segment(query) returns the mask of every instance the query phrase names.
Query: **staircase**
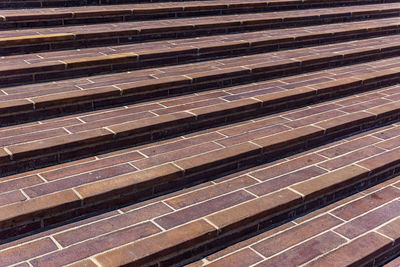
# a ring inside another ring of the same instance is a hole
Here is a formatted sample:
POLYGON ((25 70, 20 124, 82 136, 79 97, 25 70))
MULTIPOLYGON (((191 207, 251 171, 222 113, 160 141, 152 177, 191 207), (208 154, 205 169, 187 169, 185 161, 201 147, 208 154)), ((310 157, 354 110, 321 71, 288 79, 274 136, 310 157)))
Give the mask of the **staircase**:
POLYGON ((0 176, 0 266, 36 267, 43 266, 191 266, 400 266, 400 2, 396 0, 209 0, 186 1, 150 0, 0 0, 0 176))

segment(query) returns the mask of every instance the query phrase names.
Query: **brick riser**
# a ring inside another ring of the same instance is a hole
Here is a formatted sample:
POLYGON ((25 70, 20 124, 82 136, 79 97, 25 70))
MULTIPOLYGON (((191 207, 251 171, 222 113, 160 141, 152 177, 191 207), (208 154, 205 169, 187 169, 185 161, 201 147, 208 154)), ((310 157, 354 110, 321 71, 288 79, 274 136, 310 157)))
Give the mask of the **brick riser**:
POLYGON ((346 2, 329 2, 323 1, 283 3, 272 3, 270 6, 267 1, 264 7, 258 3, 253 5, 250 3, 244 7, 227 7, 220 9, 218 5, 213 8, 206 7, 202 11, 200 6, 197 10, 192 10, 172 11, 167 9, 163 11, 154 10, 138 11, 121 10, 120 15, 108 15, 105 12, 99 16, 94 15, 85 17, 75 17, 73 12, 67 17, 64 12, 58 16, 50 13, 52 16, 38 15, 30 15, 28 19, 24 19, 24 17, 14 17, 8 21, 6 16, 5 21, 0 21, 0 29, 9 29, 39 27, 49 27, 64 26, 84 24, 111 23, 116 22, 135 21, 159 19, 191 17, 210 16, 251 13, 260 12, 269 12, 287 10, 315 8, 324 7, 324 8, 367 4, 390 3, 395 3, 399 1, 397 0, 352 1, 350 0, 346 2))
MULTIPOLYGON (((349 118, 341 123, 329 126, 323 129, 322 125, 318 127, 308 126, 278 134, 279 138, 272 136, 253 141, 256 145, 249 143, 244 143, 204 155, 209 161, 185 168, 185 161, 176 163, 181 169, 169 164, 163 165, 134 174, 135 179, 129 179, 130 175, 115 177, 111 180, 101 181, 79 187, 75 191, 67 190, 19 203, 0 208, 0 214, 5 214, 0 223, 2 230, 0 237, 5 238, 19 235, 64 221, 69 218, 73 218, 97 211, 107 209, 148 198, 174 190, 193 183, 197 183, 228 172, 232 172, 276 159, 292 153, 319 146, 346 136, 398 121, 400 114, 400 110, 373 109, 369 112, 376 110, 376 116, 371 113, 359 114, 349 118), (79 197, 74 193, 79 192, 79 197), (18 207, 24 205, 24 209, 18 207), (20 214, 19 210, 25 210, 20 214)), ((373 181, 378 179, 377 173, 379 173, 379 180, 384 177, 393 175, 394 170, 398 163, 398 159, 394 159, 394 161, 369 172, 368 177, 364 175, 360 178, 373 181)), ((28 160, 28 164, 44 162, 53 156, 47 156, 43 159, 28 160)), ((353 186, 338 195, 351 193, 359 188, 353 186)), ((359 181, 360 176, 345 182, 352 184, 359 181)), ((104 144, 108 149, 111 144, 104 144)), ((84 148, 86 155, 89 148, 84 148)), ((319 199, 312 203, 320 203, 319 199)))
MULTIPOLYGON (((368 29, 368 32, 345 33, 341 32, 336 35, 309 40, 312 36, 304 36, 305 40, 298 38, 288 43, 286 37, 281 43, 279 39, 273 42, 268 42, 264 45, 257 45, 247 44, 243 42, 240 44, 226 44, 226 46, 211 46, 201 49, 190 48, 177 51, 168 51, 156 53, 154 55, 148 54, 141 56, 140 53, 130 55, 118 54, 102 58, 87 58, 87 63, 78 61, 63 64, 59 62, 51 63, 41 66, 35 67, 34 64, 28 65, 26 69, 22 68, 18 69, 11 69, 4 71, 0 71, 0 85, 6 86, 55 80, 59 80, 64 78, 83 77, 95 74, 101 74, 124 71, 175 65, 191 63, 218 58, 243 56, 253 54, 277 51, 300 48, 306 46, 312 46, 335 43, 363 38, 372 38, 382 36, 395 35, 399 33, 399 26, 389 26, 384 28, 368 29)), ((394 55, 397 51, 393 51, 394 55)))
POLYGON ((195 37, 235 33, 247 31, 254 31, 292 27, 296 27, 300 23, 306 26, 374 19, 396 17, 400 15, 400 11, 397 9, 375 11, 358 13, 343 13, 316 18, 315 16, 287 19, 284 20, 275 18, 270 21, 263 19, 258 22, 253 20, 248 23, 246 21, 229 23, 221 26, 216 24, 203 25, 199 28, 194 25, 148 29, 143 30, 133 29, 128 31, 124 30, 121 32, 113 31, 112 34, 103 33, 99 34, 89 34, 85 33, 79 34, 60 34, 45 36, 41 36, 35 35, 23 37, 11 38, 0 38, 0 55, 6 55, 37 52, 42 51, 54 51, 67 49, 93 47, 143 42, 157 40, 195 37))

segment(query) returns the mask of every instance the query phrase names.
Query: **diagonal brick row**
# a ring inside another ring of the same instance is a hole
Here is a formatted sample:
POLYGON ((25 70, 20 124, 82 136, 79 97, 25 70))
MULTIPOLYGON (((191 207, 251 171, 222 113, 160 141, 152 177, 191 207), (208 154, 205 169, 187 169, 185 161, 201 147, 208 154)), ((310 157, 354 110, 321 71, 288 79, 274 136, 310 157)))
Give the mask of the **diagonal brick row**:
MULTIPOLYGON (((293 29, 289 29, 286 36, 282 30, 277 31, 255 32, 224 36, 218 36, 218 38, 185 39, 172 44, 168 41, 153 43, 151 48, 141 45, 129 45, 114 47, 110 49, 87 49, 78 51, 81 56, 69 52, 45 53, 31 55, 32 60, 27 60, 26 57, 17 56, 4 58, 4 62, 13 66, 0 68, 0 82, 7 86, 13 84, 35 82, 57 79, 64 77, 85 76, 94 73, 103 73, 144 68, 175 63, 183 64, 193 61, 212 59, 216 57, 225 57, 241 53, 241 55, 251 54, 267 51, 280 50, 315 45, 332 42, 347 41, 353 38, 372 37, 399 33, 399 24, 396 19, 381 19, 375 28, 368 22, 358 22, 338 25, 337 28, 329 27, 325 29, 320 26, 301 29, 298 33, 293 33, 293 29), (233 41, 228 41, 230 36, 233 41), (263 37, 263 33, 268 35, 263 37)), ((343 55, 339 49, 333 53, 346 57, 350 56, 344 53, 353 48, 361 49, 365 45, 369 46, 368 40, 360 43, 355 42, 344 48, 343 55)), ((314 49, 309 49, 303 52, 311 55, 314 49)), ((280 57, 280 54, 272 54, 268 57, 275 56, 280 57)), ((388 43, 393 44, 394 40, 388 39, 388 43)), ((293 52, 297 55, 301 50, 293 52)), ((324 57, 319 51, 318 56, 324 57)), ((398 38, 396 35, 391 38, 398 38)))
MULTIPOLYGON (((83 111, 116 103, 120 104, 140 101, 162 96, 166 96, 180 93, 198 91, 219 87, 229 84, 238 84, 250 80, 258 80, 267 78, 304 72, 320 68, 325 68, 352 63, 356 60, 367 61, 390 57, 398 54, 399 46, 395 43, 400 37, 396 35, 389 37, 382 37, 361 41, 354 41, 343 44, 337 44, 272 53, 260 54, 245 57, 247 64, 239 67, 236 59, 224 59, 174 67, 168 67, 157 69, 149 69, 144 72, 140 70, 136 72, 123 73, 119 75, 104 76, 111 78, 107 85, 90 82, 89 87, 82 90, 82 86, 69 86, 67 92, 59 92, 55 94, 47 94, 30 98, 16 99, 12 100, 7 92, 14 90, 21 92, 24 88, 12 88, 3 90, 8 101, 0 101, 1 119, 1 124, 6 125, 18 121, 41 117, 42 113, 46 116, 59 115, 73 111, 83 111), (121 77, 130 77, 139 82, 121 83, 121 77), (305 52, 310 55, 306 57, 298 56, 305 52)), ((385 77, 395 79, 397 70, 395 69, 385 77)), ((66 83, 62 83, 59 88, 63 91, 66 83)), ((55 86, 52 82, 50 86, 53 92, 55 86)), ((13 70, 5 70, 5 72, 13 72, 13 70)), ((16 76, 18 80, 22 76, 16 76)))
MULTIPOLYGON (((134 4, 99 6, 76 7, 64 8, 34 9, 10 10, 3 10, 0 19, 0 28, 4 29, 30 27, 56 26, 82 24, 109 22, 135 21, 137 20, 177 17, 197 17, 207 15, 220 15, 237 13, 248 13, 268 11, 273 11, 281 9, 298 9, 321 6, 325 7, 329 7, 348 5, 370 4, 372 2, 350 1, 284 1, 240 0, 218 1, 209 0, 200 2, 196 1, 192 2, 173 2, 145 4, 134 4)), ((391 1, 382 1, 382 3, 393 2, 397 2, 393 0, 391 1)))
POLYGON ((260 30, 273 28, 292 27, 299 24, 310 25, 366 19, 394 17, 399 15, 400 3, 386 3, 388 4, 355 6, 350 13, 347 7, 341 7, 321 9, 313 9, 311 13, 307 10, 302 10, 245 14, 223 16, 175 19, 151 21, 127 22, 108 24, 78 26, 60 27, 11 31, 4 31, 0 33, 0 54, 7 55, 13 53, 25 53, 49 50, 65 49, 95 46, 112 45, 134 42, 140 42, 159 39, 166 39, 187 37, 255 30, 260 30))
POLYGON ((0 49, 2 56, 0 74, 0 266, 181 266, 187 264, 191 266, 368 266, 395 265, 400 254, 398 224, 400 219, 399 154, 400 112, 399 3, 395 1, 341 1, 257 0, 191 1, 144 3, 130 1, 2 0, 0 4, 0 49))

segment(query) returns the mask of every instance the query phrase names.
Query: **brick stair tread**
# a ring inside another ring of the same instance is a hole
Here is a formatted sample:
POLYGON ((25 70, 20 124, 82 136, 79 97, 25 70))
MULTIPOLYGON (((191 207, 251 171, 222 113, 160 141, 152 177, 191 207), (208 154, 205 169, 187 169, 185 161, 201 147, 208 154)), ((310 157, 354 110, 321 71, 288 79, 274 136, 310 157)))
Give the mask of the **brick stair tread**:
MULTIPOLYGON (((152 21, 106 23, 95 25, 86 25, 58 27, 12 30, 0 31, 0 47, 8 54, 13 50, 4 50, 8 47, 17 47, 23 45, 33 44, 33 45, 50 43, 67 42, 66 48, 72 47, 70 41, 74 41, 81 42, 85 40, 90 40, 101 39, 104 44, 105 37, 113 43, 122 41, 118 36, 122 38, 148 35, 150 34, 153 38, 155 33, 166 33, 194 31, 218 28, 244 27, 257 25, 259 29, 263 25, 286 22, 306 20, 310 21, 319 17, 333 18, 343 16, 348 17, 365 15, 369 13, 375 15, 380 13, 386 16, 390 13, 394 13, 399 12, 400 3, 389 3, 385 4, 381 4, 358 6, 353 6, 351 14, 347 7, 323 8, 319 9, 271 12, 220 16, 212 16, 192 18, 185 18, 157 20, 156 24, 152 21)), ((124 42, 131 40, 127 39, 124 42)))
MULTIPOLYGON (((187 267, 210 266, 227 266, 233 262, 239 266, 300 266, 379 266, 398 251, 400 214, 400 189, 399 176, 383 182, 384 184, 373 187, 341 200, 328 206, 293 220, 274 229, 269 230, 205 257, 201 260, 188 264, 187 267)), ((390 264, 384 266, 398 266, 398 262, 390 264)))
MULTIPOLYGON (((338 42, 341 38, 349 42, 349 37, 359 38, 363 34, 367 37, 376 37, 378 33, 397 32, 400 24, 396 18, 390 18, 371 21, 353 22, 338 24, 285 29, 203 37, 154 42, 150 44, 134 44, 74 50, 51 52, 41 52, 28 55, 6 56, 2 60, 6 67, 0 69, 0 77, 3 77, 32 74, 32 79, 46 79, 46 74, 68 70, 85 69, 89 74, 91 69, 101 66, 110 66, 109 71, 120 71, 130 67, 137 68, 141 67, 140 61, 144 68, 150 64, 154 65, 163 58, 169 62, 178 60, 181 64, 187 61, 211 58, 216 56, 229 56, 233 54, 232 50, 242 51, 243 55, 247 52, 260 52, 262 47, 266 49, 277 49, 294 48, 297 41, 297 46, 308 45, 317 45, 324 41, 338 42), (138 64, 130 66, 126 63, 134 63, 138 64)), ((80 72, 70 72, 70 77, 85 75, 85 70, 80 72)), ((50 80, 57 76, 50 76, 50 80)))
POLYGON ((3 124, 10 123, 6 120, 27 116, 38 118, 41 112, 48 116, 68 112, 58 108, 66 106, 73 110, 82 111, 96 107, 104 106, 108 102, 117 100, 121 103, 169 95, 185 92, 218 86, 218 81, 227 81, 232 84, 235 79, 241 83, 243 78, 266 77, 273 78, 274 71, 281 75, 286 72, 293 74, 331 65, 344 62, 352 62, 356 59, 362 59, 366 57, 371 57, 377 59, 386 55, 393 56, 398 48, 397 42, 400 37, 396 35, 329 45, 245 56, 238 58, 227 58, 183 65, 165 67, 153 69, 139 70, 122 73, 93 76, 88 79, 70 79, 55 83, 48 83, 6 88, 2 89, 4 96, 0 96, 3 124), (236 66, 244 61, 246 61, 246 65, 240 67, 236 66))
MULTIPOLYGON (((387 163, 394 160, 393 153, 400 153, 396 134, 400 129, 398 123, 365 132, 289 157, 226 176, 185 189, 77 222, 52 229, 1 245, 0 252, 5 265, 28 261, 34 266, 50 262, 55 266, 65 265, 98 254, 93 258, 104 264, 115 265, 125 263, 123 260, 145 260, 152 255, 157 258, 163 256, 161 246, 143 244, 161 244, 166 247, 185 242, 182 232, 191 242, 187 241, 192 248, 210 239, 229 234, 239 227, 251 226, 257 220, 261 221, 283 211, 267 212, 277 205, 284 206, 288 203, 293 202, 288 207, 297 207, 301 201, 310 201, 294 191, 306 195, 311 191, 328 193, 337 192, 342 188, 366 179, 374 174, 368 163, 384 156, 387 163), (311 181, 323 182, 311 190, 302 191, 302 185, 311 181), (136 259, 131 258, 125 254, 132 250, 139 251, 142 246, 146 248, 146 252, 136 254, 136 259), (38 246, 40 243, 43 250, 33 251, 34 255, 19 252, 28 250, 30 246, 38 246), (343 162, 342 166, 332 169, 327 166, 336 162, 343 162), (206 238, 195 241, 201 234, 211 234, 206 238), (278 202, 279 196, 285 196, 282 202, 278 202), (196 232, 197 226, 206 231, 196 232), (359 154, 355 158, 349 154, 359 154), (212 223, 214 227, 209 227, 208 222, 212 223), (170 239, 175 235, 179 239, 170 239), (380 153, 375 151, 381 147, 380 153), (57 242, 58 247, 52 242, 57 242)), ((334 250, 341 245, 352 247, 352 241, 377 229, 382 229, 381 224, 400 216, 399 195, 400 197, 399 176, 299 218, 287 224, 266 232, 256 237, 207 257, 211 263, 245 247, 250 247, 255 249, 266 257, 257 258, 260 262, 284 251, 288 248, 311 244, 301 241, 316 238, 324 232, 340 233, 342 237, 334 240, 343 242, 335 242, 324 252, 339 253, 334 250), (282 243, 277 241, 289 239, 294 233, 298 239, 282 243), (383 215, 371 223, 371 216, 383 215), (343 236, 351 240, 344 240, 343 236)), ((267 220, 263 227, 267 228, 276 224, 267 220)), ((242 260, 254 260, 253 257, 243 257, 242 260)), ((299 211, 290 216, 301 215, 299 211)), ((321 239, 327 243, 332 239, 321 239)), ((393 165, 387 169, 394 169, 393 165)))
MULTIPOLYGON (((60 210, 68 210, 68 204, 73 208, 86 207, 103 203, 125 201, 114 197, 131 193, 149 195, 149 189, 161 192, 176 187, 180 181, 197 181, 207 167, 213 175, 240 167, 263 158, 279 157, 290 151, 305 147, 309 144, 325 142, 337 137, 357 132, 361 129, 369 129, 371 124, 379 126, 374 117, 382 118, 380 114, 390 114, 398 117, 398 102, 392 102, 374 107, 375 98, 383 97, 386 91, 393 95, 400 86, 394 86, 361 95, 348 97, 312 106, 308 109, 301 109, 260 118, 255 121, 245 121, 235 125, 223 126, 216 130, 211 129, 195 134, 189 134, 179 139, 174 139, 169 143, 162 141, 158 147, 155 143, 138 148, 127 149, 121 156, 115 155, 109 159, 99 160, 88 159, 78 163, 74 168, 69 162, 62 169, 53 168, 31 172, 25 177, 18 176, 5 177, 3 196, 6 201, 3 210, 2 227, 13 229, 18 226, 11 223, 29 221, 33 214, 50 222, 60 210), (332 109, 315 116, 306 116, 307 123, 304 127, 295 123, 304 121, 302 117, 289 121, 291 116, 322 110, 327 107, 332 109), (351 107, 349 113, 337 111, 338 103, 347 104, 351 107), (177 151, 158 155, 157 150, 170 150, 177 146, 177 151), (186 147, 184 151, 178 150, 189 139, 188 144, 195 141, 194 146, 186 147), (352 110, 356 106, 362 109, 364 105, 370 107, 365 111, 352 110), (77 175, 77 170, 81 171, 86 168, 90 172, 77 175), (17 200, 14 204, 10 203, 10 199, 17 200), (177 185, 167 181, 178 181, 177 185), (198 155, 193 155, 193 151, 197 151, 198 155), (25 199, 25 194, 32 199, 25 199), (354 104, 358 98, 361 102, 354 104), (204 141, 196 143, 195 139, 204 141), (279 124, 279 120, 287 120, 279 124), (103 169, 103 165, 111 166, 103 169), (53 198, 59 200, 48 201, 53 198), (71 177, 62 176, 71 174, 71 177), (63 197, 69 200, 62 201, 63 197)), ((387 152, 393 144, 393 140, 382 145, 384 149, 376 147, 365 151, 361 156, 374 156, 379 153, 383 161, 372 160, 359 163, 371 175, 398 164, 397 155, 399 151, 396 144, 393 151, 387 152)), ((332 185, 320 184, 313 181, 293 188, 299 192, 303 192, 304 198, 308 201, 332 189, 332 185), (320 191, 314 192, 315 187, 320 191), (329 186, 325 191, 324 186, 329 186)), ((344 163, 339 160, 326 165, 324 169, 334 170, 343 167, 352 159, 360 160, 360 155, 355 155, 344 163)), ((340 182, 347 184, 346 180, 340 182)))

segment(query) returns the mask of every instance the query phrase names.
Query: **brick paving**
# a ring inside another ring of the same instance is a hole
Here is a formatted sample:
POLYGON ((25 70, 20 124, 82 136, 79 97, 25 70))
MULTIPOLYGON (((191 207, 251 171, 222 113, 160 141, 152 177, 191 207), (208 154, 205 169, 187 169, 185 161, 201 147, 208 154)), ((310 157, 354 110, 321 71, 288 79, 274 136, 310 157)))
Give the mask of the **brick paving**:
POLYGON ((400 212, 400 56, 400 4, 396 1, 331 1, 234 0, 220 1, 144 1, 0 0, 0 149, 0 266, 340 266, 400 266, 400 212))

